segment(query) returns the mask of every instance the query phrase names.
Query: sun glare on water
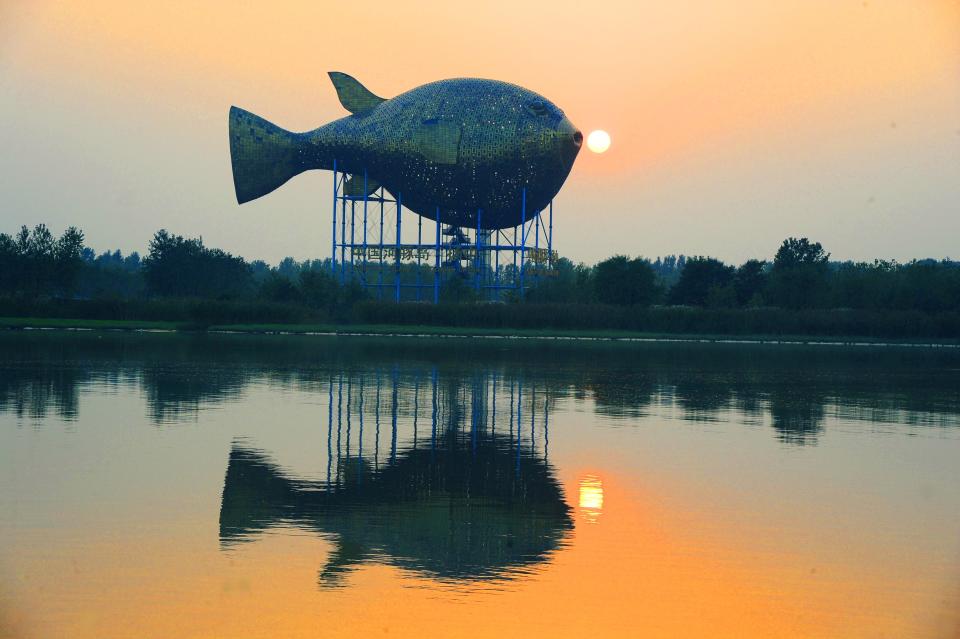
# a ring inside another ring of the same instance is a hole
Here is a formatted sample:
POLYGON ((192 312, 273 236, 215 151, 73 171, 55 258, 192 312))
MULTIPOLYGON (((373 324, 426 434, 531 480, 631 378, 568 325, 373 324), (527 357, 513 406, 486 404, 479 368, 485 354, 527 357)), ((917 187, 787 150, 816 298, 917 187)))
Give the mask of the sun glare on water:
POLYGON ((600 130, 594 130, 589 135, 587 139, 587 145, 590 150, 595 153, 603 153, 608 149, 611 143, 610 135, 606 131, 600 130))
POLYGON ((600 478, 594 475, 586 475, 580 479, 579 488, 579 508, 585 520, 589 523, 596 523, 599 518, 603 508, 603 487, 600 478))

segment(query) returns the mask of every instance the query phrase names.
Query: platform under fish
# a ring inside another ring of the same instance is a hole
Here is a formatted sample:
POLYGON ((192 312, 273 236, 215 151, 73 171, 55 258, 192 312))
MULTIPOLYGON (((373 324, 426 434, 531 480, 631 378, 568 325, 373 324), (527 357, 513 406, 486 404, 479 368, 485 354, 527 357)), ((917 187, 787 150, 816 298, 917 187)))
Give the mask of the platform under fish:
POLYGON ((230 109, 229 134, 234 182, 238 202, 243 203, 268 194, 299 173, 313 169, 336 170, 353 175, 345 186, 347 194, 361 197, 383 186, 407 208, 425 217, 456 226, 490 229, 514 227, 544 209, 560 190, 578 154, 584 136, 556 105, 530 90, 505 82, 481 79, 448 79, 420 86, 391 99, 379 98, 346 73, 329 73, 342 104, 352 114, 304 134, 290 132, 236 106, 230 109))

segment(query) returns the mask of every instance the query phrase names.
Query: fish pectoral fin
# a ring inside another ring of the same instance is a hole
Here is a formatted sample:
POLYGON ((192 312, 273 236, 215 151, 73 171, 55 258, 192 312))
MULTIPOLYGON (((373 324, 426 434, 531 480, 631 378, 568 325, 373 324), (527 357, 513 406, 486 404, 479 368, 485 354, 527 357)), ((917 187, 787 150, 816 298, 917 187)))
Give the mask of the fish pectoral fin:
POLYGON ((369 196, 382 186, 377 180, 373 179, 368 176, 365 185, 364 175, 354 175, 347 180, 343 187, 343 195, 349 197, 360 197, 369 196))
POLYGON ((425 120, 415 131, 413 136, 416 147, 423 156, 430 161, 439 164, 456 164, 458 156, 461 133, 461 127, 456 124, 435 119, 425 120))
POLYGON ((372 93, 353 77, 344 73, 332 71, 327 73, 333 83, 343 107, 355 115, 362 115, 368 112, 386 100, 372 93))

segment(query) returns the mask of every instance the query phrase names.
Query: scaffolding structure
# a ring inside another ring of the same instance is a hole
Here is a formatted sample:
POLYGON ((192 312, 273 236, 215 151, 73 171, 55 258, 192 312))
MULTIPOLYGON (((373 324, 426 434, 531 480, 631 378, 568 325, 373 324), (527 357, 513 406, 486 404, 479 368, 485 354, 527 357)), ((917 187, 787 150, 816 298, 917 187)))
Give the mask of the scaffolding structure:
POLYGON ((475 228, 439 223, 441 211, 437 208, 434 221, 403 208, 402 192, 394 196, 381 187, 368 191, 368 175, 339 172, 334 161, 332 211, 331 274, 342 284, 353 282, 373 291, 379 300, 440 302, 442 288, 454 278, 475 291, 480 300, 501 301, 509 292, 522 298, 527 289, 552 272, 557 256, 553 249, 553 203, 529 215, 526 206, 526 189, 522 191, 520 225, 506 229, 487 229, 483 227, 483 209, 477 209, 475 228), (355 187, 361 180, 363 189, 355 187))

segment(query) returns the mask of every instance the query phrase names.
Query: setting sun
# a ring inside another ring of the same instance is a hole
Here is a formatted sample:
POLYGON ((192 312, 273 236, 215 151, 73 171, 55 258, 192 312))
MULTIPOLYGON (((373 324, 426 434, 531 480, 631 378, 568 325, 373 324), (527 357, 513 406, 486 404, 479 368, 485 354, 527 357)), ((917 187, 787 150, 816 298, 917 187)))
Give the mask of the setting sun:
POLYGON ((595 153, 603 153, 610 147, 611 141, 610 135, 606 131, 600 130, 595 130, 590 133, 587 139, 587 145, 590 150, 595 153))

